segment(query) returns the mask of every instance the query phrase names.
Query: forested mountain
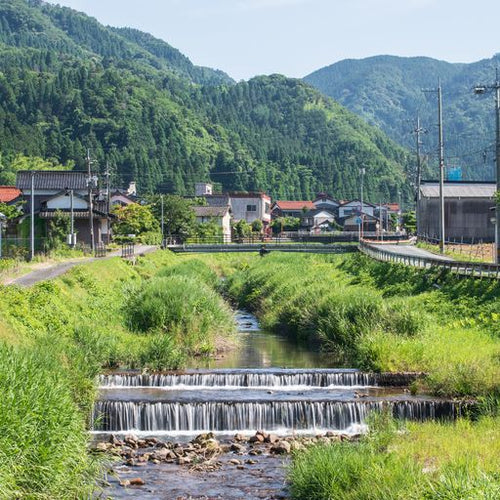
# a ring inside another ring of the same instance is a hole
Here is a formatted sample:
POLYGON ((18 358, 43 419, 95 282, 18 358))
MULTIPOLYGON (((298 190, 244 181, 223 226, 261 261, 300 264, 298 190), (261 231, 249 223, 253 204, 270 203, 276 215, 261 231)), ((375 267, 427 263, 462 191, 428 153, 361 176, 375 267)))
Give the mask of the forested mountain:
POLYGON ((2 154, 0 180, 18 154, 43 158, 84 169, 85 149, 90 148, 95 167, 102 171, 108 163, 118 184, 136 180, 142 192, 161 191, 192 195, 195 182, 213 180, 226 189, 261 189, 283 198, 311 198, 317 191, 326 190, 338 197, 355 197, 359 188, 359 167, 366 167, 366 192, 374 201, 396 199, 397 192, 411 196, 405 170, 409 165, 406 152, 373 127, 302 82, 280 76, 261 77, 236 84, 223 72, 195 66, 186 57, 166 43, 133 29, 104 27, 94 19, 71 9, 47 4, 38 0, 0 0, 0 149, 2 154))
POLYGON ((461 167, 464 177, 477 180, 494 178, 494 159, 495 117, 493 96, 478 96, 473 93, 473 87, 479 83, 493 83, 495 79, 495 68, 500 64, 500 54, 492 58, 469 64, 454 64, 423 57, 408 58, 389 56, 379 56, 358 60, 344 60, 310 74, 304 80, 364 118, 371 124, 378 126, 401 145, 415 149, 416 140, 413 131, 416 126, 416 116, 420 114, 421 124, 428 132, 422 136, 424 150, 427 154, 430 168, 429 175, 436 176, 437 152, 437 93, 423 92, 423 89, 436 89, 440 78, 442 87, 444 134, 446 165, 450 167, 461 167))

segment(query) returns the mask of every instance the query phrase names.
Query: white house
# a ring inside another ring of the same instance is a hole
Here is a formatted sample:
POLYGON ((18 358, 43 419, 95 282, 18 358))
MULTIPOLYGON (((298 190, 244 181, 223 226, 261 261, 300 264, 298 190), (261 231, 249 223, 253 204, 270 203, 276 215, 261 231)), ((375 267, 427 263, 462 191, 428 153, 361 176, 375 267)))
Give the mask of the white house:
POLYGON ((222 207, 220 206, 195 206, 192 207, 195 214, 197 223, 205 223, 214 222, 218 224, 221 228, 224 242, 231 242, 231 210, 229 206, 222 207))

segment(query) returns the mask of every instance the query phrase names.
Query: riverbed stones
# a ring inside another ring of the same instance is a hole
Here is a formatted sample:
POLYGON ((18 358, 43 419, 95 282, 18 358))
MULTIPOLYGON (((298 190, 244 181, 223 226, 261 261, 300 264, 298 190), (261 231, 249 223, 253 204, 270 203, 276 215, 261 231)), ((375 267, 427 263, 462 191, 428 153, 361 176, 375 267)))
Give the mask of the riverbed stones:
POLYGON ((243 445, 238 443, 234 443, 230 445, 230 450, 237 453, 243 453, 246 451, 246 447, 243 445))
POLYGON ((290 453, 291 449, 291 444, 287 441, 283 440, 278 442, 270 448, 270 452, 273 454, 286 454, 290 453))

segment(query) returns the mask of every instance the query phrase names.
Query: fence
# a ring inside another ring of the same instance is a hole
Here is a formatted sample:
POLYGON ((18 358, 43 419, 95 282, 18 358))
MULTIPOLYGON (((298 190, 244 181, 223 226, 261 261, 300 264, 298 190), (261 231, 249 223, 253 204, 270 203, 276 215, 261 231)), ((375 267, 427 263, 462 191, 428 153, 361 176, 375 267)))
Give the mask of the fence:
POLYGON ((135 247, 133 243, 126 243, 122 245, 121 257, 124 258, 129 258, 134 257, 135 253, 135 247))
MULTIPOLYGON (((462 238, 458 239, 454 238, 445 240, 445 247, 456 254, 463 255, 465 260, 477 259, 494 261, 494 243, 488 241, 484 242, 482 239, 468 238, 462 238)), ((440 241, 439 238, 426 235, 418 235, 418 241, 434 245, 439 245, 440 241)))
POLYGON ((106 256, 106 245, 102 243, 98 243, 95 247, 94 252, 94 256, 97 258, 101 258, 106 256))
POLYGON ((377 247, 364 241, 360 241, 359 250, 363 253, 376 260, 399 263, 409 266, 427 269, 435 267, 446 269, 450 272, 458 275, 475 277, 480 278, 488 278, 499 279, 500 275, 500 266, 496 264, 492 264, 477 262, 470 262, 446 260, 437 258, 430 258, 421 256, 392 252, 377 247))

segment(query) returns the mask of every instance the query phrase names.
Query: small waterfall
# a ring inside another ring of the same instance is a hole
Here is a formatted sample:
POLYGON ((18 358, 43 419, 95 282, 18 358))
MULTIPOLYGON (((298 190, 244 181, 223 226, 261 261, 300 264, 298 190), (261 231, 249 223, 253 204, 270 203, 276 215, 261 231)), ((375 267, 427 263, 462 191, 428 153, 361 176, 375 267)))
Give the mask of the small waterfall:
POLYGON ((270 431, 282 428, 292 430, 312 430, 319 429, 344 430, 355 424, 364 424, 369 411, 390 408, 395 417, 414 420, 422 420, 438 418, 455 418, 460 409, 459 404, 449 401, 415 400, 398 401, 275 401, 253 402, 216 402, 204 401, 188 403, 172 402, 159 402, 153 403, 125 401, 97 401, 94 411, 94 430, 115 432, 132 430, 143 431, 233 431, 264 429, 270 431))
POLYGON ((173 388, 177 386, 188 387, 216 387, 222 389, 226 387, 253 387, 285 388, 294 386, 325 387, 373 386, 377 385, 377 375, 352 370, 236 370, 234 371, 200 372, 184 373, 150 374, 117 374, 101 375, 99 382, 101 387, 164 387, 173 388))

